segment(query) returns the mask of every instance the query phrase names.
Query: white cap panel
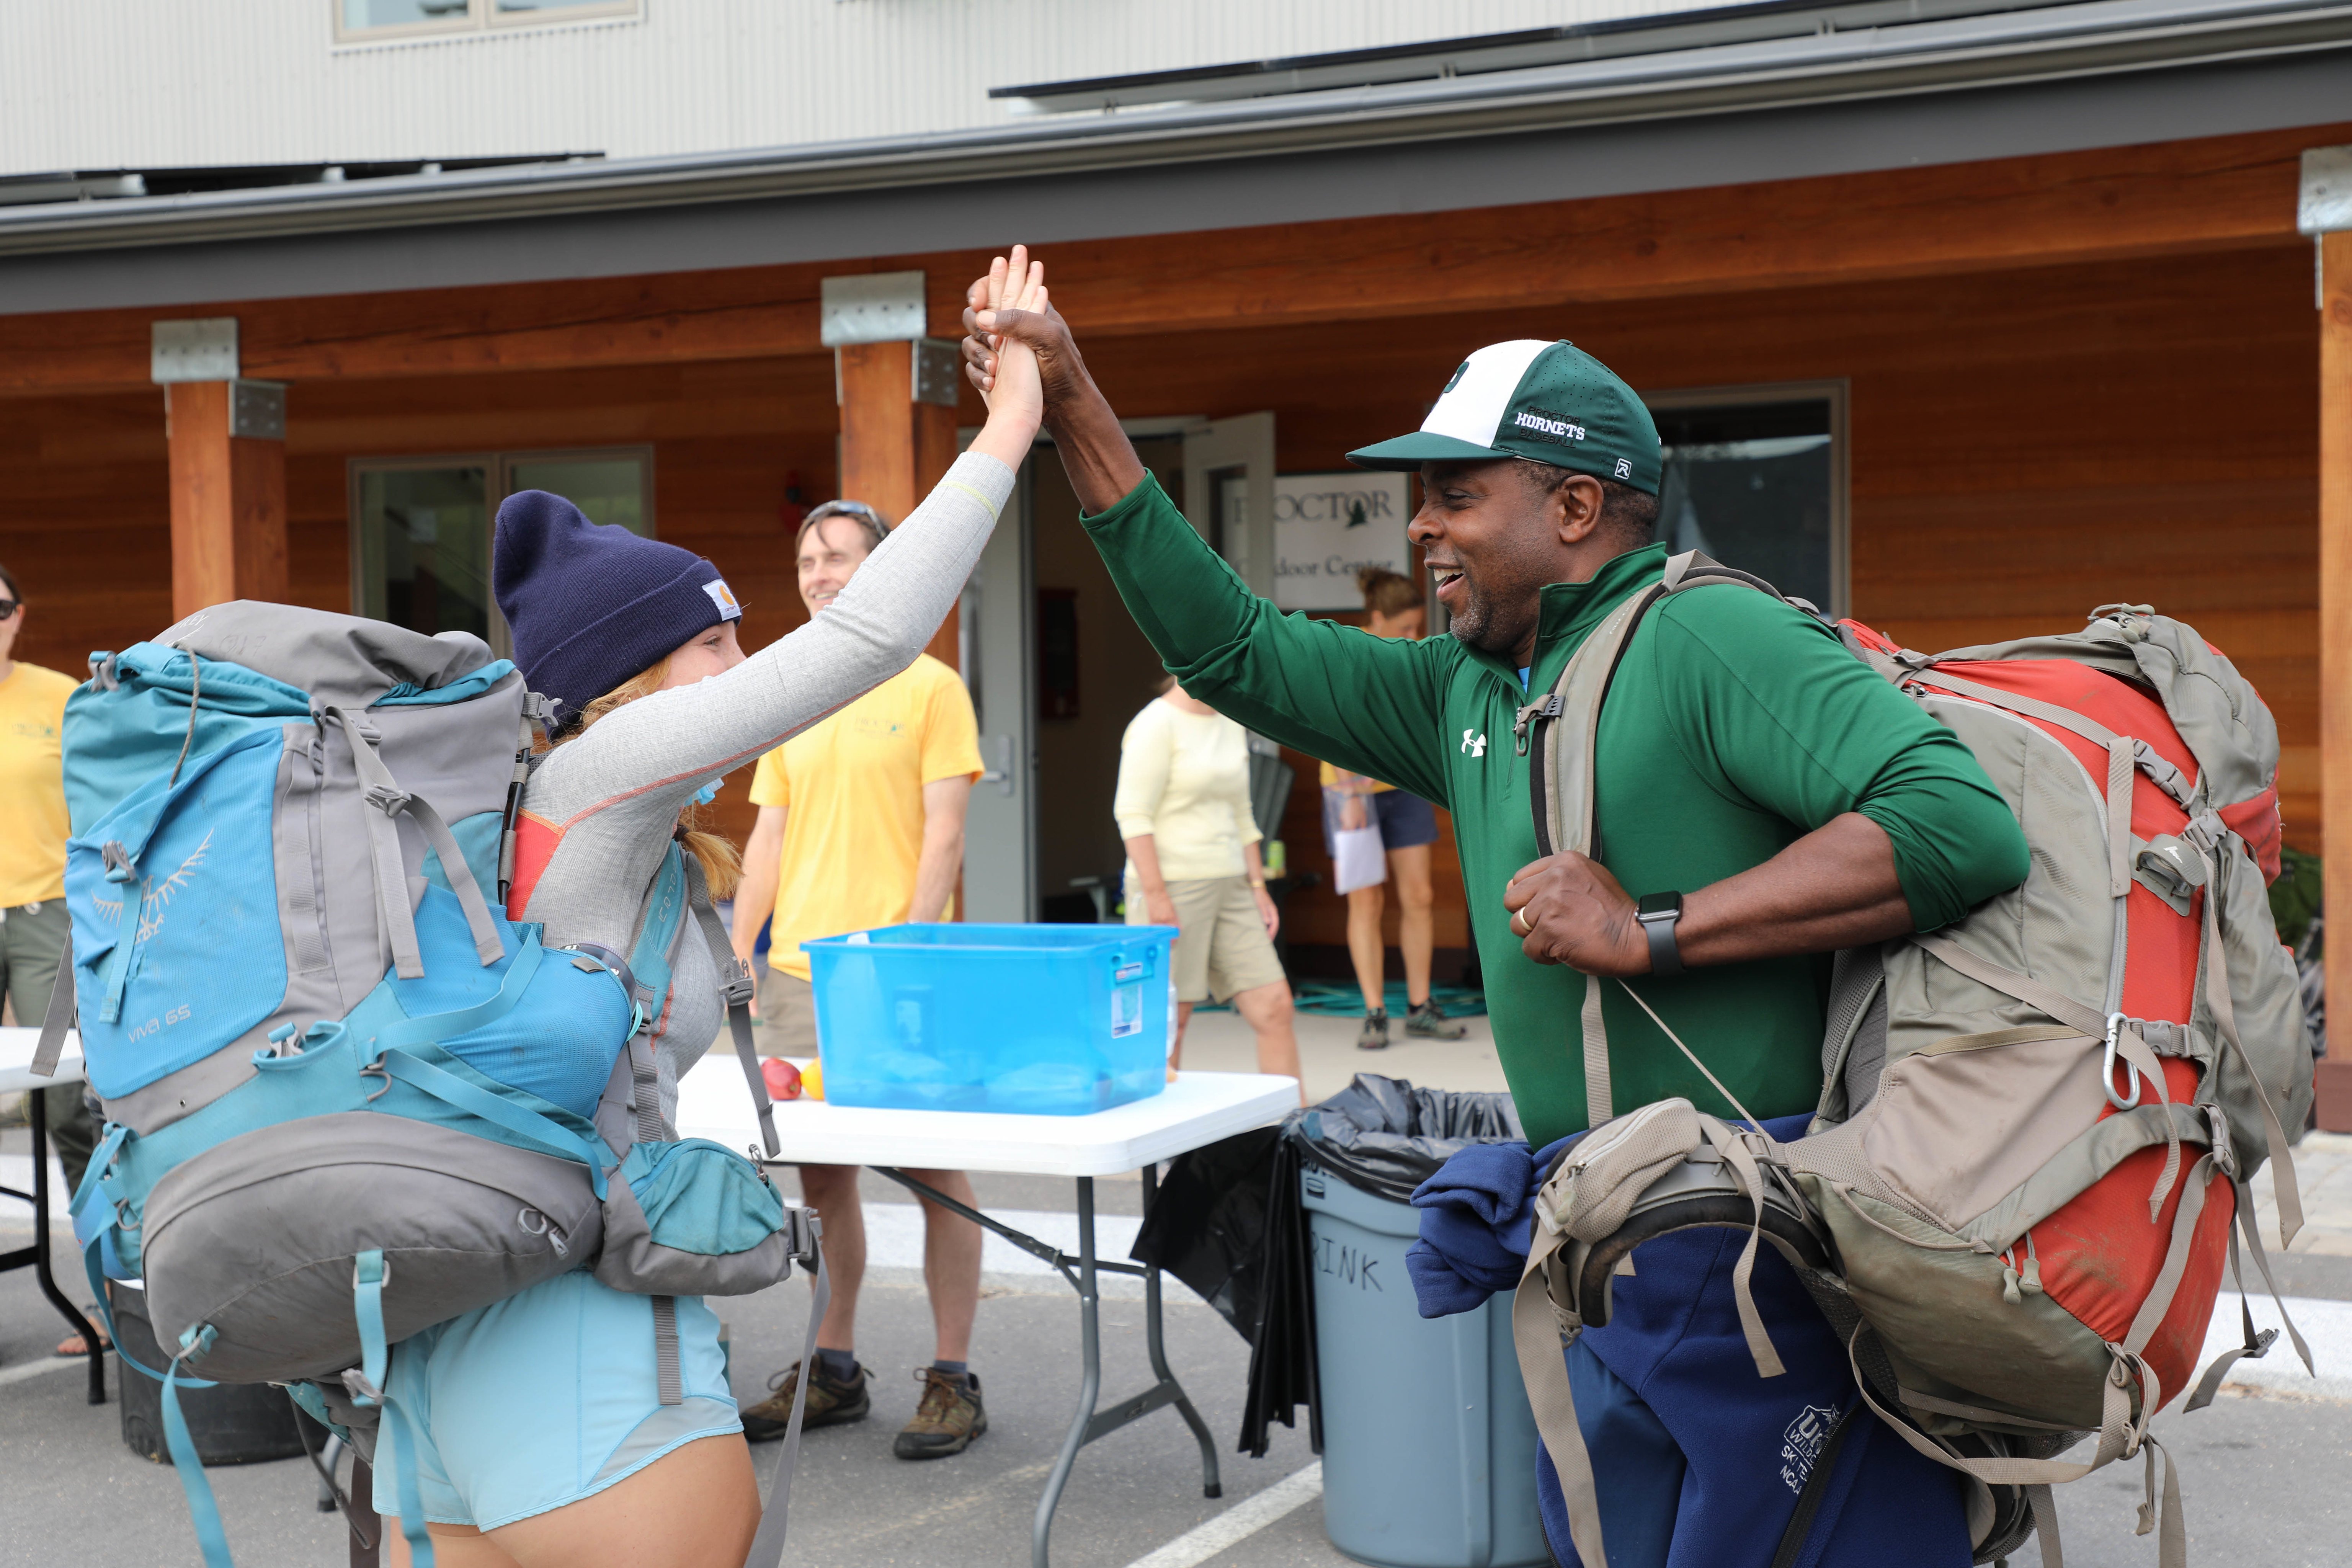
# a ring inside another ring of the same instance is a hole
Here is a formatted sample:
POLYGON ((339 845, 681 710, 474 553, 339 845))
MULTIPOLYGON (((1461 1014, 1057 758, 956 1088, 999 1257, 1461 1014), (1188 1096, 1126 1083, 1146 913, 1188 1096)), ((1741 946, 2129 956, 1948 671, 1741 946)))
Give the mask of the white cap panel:
POLYGON ((1485 346, 1471 353, 1455 380, 1443 393, 1420 428, 1424 432, 1444 436, 1490 448, 1514 395, 1534 359, 1554 344, 1551 340, 1514 340, 1485 346))

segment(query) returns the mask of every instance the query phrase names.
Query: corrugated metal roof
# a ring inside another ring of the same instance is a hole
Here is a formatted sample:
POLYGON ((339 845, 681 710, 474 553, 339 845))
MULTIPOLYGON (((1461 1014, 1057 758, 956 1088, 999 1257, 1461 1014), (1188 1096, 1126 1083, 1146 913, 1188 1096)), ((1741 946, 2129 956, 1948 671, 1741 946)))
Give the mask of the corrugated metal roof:
POLYGON ((0 256, 176 244, 792 197, 963 180, 1003 180, 1696 116, 1888 96, 1927 94, 2352 47, 2352 4, 2343 0, 2097 0, 2087 4, 1734 43, 1454 79, 1087 116, 1046 117, 983 131, 712 154, 490 170, 373 181, 0 210, 0 256))

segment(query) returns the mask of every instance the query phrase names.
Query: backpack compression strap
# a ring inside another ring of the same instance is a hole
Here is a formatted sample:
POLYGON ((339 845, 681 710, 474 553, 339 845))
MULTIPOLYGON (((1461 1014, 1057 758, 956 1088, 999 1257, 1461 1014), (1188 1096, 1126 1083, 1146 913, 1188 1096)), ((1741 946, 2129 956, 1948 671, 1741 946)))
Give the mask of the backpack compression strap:
POLYGON ((395 973, 405 980, 422 977, 425 972, 406 890, 406 879, 394 817, 404 813, 415 822, 442 862, 444 872, 467 920, 480 963, 487 967, 505 956, 504 945, 477 882, 448 826, 430 803, 403 789, 377 752, 375 729, 347 708, 326 708, 323 717, 341 724, 352 752, 356 773, 366 803, 377 809, 363 815, 371 841, 380 910, 394 952, 395 973))
POLYGON ((40 1077, 53 1077, 61 1058, 65 1034, 73 1026, 78 1008, 71 931, 69 924, 30 1068, 40 1077))

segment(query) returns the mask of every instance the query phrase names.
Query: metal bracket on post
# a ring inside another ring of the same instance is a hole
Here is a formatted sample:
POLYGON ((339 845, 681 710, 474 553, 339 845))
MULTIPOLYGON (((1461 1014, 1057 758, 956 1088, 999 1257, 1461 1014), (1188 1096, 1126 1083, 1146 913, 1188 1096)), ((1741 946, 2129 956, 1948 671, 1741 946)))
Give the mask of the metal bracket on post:
POLYGON ((233 437, 282 441, 285 437, 285 406, 286 383, 237 379, 231 382, 229 434, 233 437))
POLYGON ((826 347, 924 339, 928 330, 924 272, 908 271, 830 277, 821 279, 820 341, 826 347))
POLYGON ((237 320, 234 317, 159 321, 151 323, 151 378, 156 384, 237 380, 240 370, 237 320))
POLYGON ((957 405, 961 379, 961 347, 956 341, 922 337, 910 345, 913 354, 912 384, 914 402, 951 408, 957 405))
POLYGON ((2352 230, 2352 144, 2306 149, 2302 153, 2297 219, 2298 230, 2315 239, 2315 308, 2325 308, 2325 280, 2318 243, 2326 234, 2352 230))

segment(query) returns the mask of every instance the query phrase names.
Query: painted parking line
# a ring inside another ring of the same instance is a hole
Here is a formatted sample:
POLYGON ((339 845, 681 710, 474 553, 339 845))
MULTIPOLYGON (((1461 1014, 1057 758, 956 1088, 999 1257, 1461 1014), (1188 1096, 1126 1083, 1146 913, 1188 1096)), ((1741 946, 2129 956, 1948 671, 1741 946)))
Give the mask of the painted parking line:
POLYGON ((1320 1495, 1322 1489, 1322 1465, 1318 1459, 1129 1564, 1128 1568, 1194 1568, 1224 1552, 1320 1495))
POLYGON ((51 1357, 8 1367, 0 1367, 0 1387, 62 1370, 87 1370, 87 1359, 81 1356, 68 1357, 51 1357))
MULTIPOLYGON (((922 1268, 924 1260, 924 1215, 919 1205, 868 1202, 864 1205, 869 1267, 922 1268)), ((1078 1247, 1077 1221, 1075 1213, 990 1208, 991 1217, 1073 1254, 1078 1247)), ((992 1233, 984 1233, 982 1268, 985 1273, 1054 1275, 1053 1266, 992 1233)), ((1140 1219, 1131 1215, 1097 1215, 1096 1226, 1097 1257, 1106 1259, 1124 1259, 1139 1229, 1140 1219)))

